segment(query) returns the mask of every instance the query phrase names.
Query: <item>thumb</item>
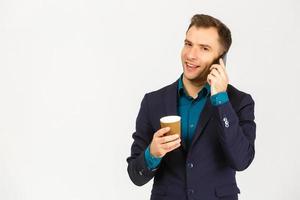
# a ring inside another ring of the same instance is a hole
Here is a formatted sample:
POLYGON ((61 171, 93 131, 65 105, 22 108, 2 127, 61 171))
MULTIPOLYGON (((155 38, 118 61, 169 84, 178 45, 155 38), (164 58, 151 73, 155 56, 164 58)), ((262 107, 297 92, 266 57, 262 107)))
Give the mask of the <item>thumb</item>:
POLYGON ((170 131, 170 127, 164 127, 166 128, 162 128, 156 132, 155 136, 157 137, 161 137, 162 136, 166 133, 170 131))
POLYGON ((207 79, 207 83, 211 86, 211 80, 208 75, 207 79))

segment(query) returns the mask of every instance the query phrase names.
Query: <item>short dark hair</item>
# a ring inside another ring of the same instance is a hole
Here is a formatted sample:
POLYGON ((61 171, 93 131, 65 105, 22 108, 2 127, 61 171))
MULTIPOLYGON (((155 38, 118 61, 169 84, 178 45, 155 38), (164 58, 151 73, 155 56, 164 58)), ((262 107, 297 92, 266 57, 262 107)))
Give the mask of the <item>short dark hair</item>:
POLYGON ((217 30, 219 37, 220 42, 226 52, 228 52, 232 42, 231 33, 230 29, 224 24, 219 20, 211 16, 203 14, 196 14, 191 18, 191 22, 187 30, 187 31, 193 26, 198 27, 196 28, 205 27, 203 28, 215 27, 217 30))

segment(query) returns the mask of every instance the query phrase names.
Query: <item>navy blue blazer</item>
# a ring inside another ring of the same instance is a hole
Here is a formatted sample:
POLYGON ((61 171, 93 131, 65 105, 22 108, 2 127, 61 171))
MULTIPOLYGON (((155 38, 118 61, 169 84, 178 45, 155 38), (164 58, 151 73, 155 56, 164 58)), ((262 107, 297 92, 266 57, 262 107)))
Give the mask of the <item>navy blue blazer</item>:
POLYGON ((183 141, 180 147, 166 154, 156 170, 149 170, 146 165, 144 154, 145 150, 151 142, 154 133, 160 129, 160 118, 167 115, 178 115, 178 81, 161 89, 147 94, 143 98, 139 112, 136 121, 136 130, 133 134, 134 141, 131 148, 131 155, 127 158, 128 166, 127 170, 130 178, 134 184, 141 186, 145 184, 154 177, 153 185, 151 195, 151 200, 181 200, 190 199, 209 200, 226 199, 231 200, 238 199, 239 188, 237 187, 235 175, 237 171, 241 171, 247 168, 251 163, 254 158, 255 151, 254 144, 256 132, 256 125, 254 121, 254 102, 250 95, 240 91, 231 85, 228 85, 227 90, 229 102, 217 106, 213 106, 208 98, 207 100, 198 123, 195 134, 189 149, 187 149, 183 141))

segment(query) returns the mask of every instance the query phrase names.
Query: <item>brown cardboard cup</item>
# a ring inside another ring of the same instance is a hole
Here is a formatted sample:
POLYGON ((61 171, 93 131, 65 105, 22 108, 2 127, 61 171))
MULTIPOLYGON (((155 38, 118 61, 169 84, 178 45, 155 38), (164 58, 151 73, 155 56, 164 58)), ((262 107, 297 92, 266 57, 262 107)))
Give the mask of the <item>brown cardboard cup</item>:
POLYGON ((171 116, 166 116, 161 118, 160 121, 161 128, 170 127, 170 131, 165 134, 168 135, 178 134, 180 138, 181 134, 181 118, 182 117, 173 115, 171 116))

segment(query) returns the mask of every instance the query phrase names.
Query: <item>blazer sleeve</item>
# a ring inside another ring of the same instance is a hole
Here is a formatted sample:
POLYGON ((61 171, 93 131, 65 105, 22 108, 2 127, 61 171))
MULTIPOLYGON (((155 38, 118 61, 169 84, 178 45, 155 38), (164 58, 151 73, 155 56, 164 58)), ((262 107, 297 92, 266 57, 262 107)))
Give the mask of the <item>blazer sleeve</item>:
POLYGON ((147 100, 147 93, 143 99, 141 103, 140 109, 136 121, 136 130, 132 136, 134 140, 131 149, 131 155, 127 159, 128 166, 127 169, 130 178, 135 185, 141 186, 145 184, 153 178, 155 174, 156 169, 150 170, 147 166, 145 158, 145 151, 149 144, 151 143, 153 135, 153 129, 150 123, 149 118, 149 114, 147 100))
POLYGON ((225 155, 231 167, 237 171, 241 171, 245 169, 250 165, 254 158, 255 152, 255 147, 254 143, 256 135, 256 124, 254 121, 255 118, 254 113, 254 102, 252 98, 249 94, 245 94, 241 99, 237 111, 234 110, 230 101, 220 105, 214 107, 214 117, 217 121, 218 126, 219 140, 225 155))

